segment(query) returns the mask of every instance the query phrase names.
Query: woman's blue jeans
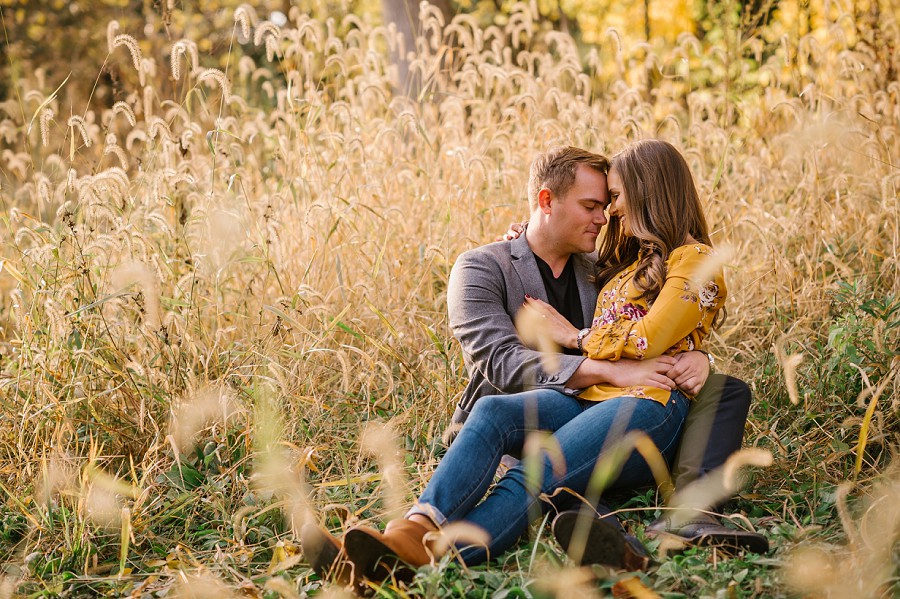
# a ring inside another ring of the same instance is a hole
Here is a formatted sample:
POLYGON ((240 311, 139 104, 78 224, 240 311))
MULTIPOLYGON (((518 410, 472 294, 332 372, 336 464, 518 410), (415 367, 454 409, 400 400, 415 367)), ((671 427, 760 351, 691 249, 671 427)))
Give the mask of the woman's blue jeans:
MULTIPOLYGON (((424 492, 410 514, 425 514, 440 526, 456 521, 472 523, 485 530, 491 538, 489 547, 468 547, 461 550, 461 557, 468 565, 479 563, 510 548, 527 528, 532 514, 538 514, 548 505, 539 505, 541 493, 551 493, 562 486, 584 495, 601 451, 612 446, 629 431, 640 430, 648 435, 668 462, 672 460, 689 406, 689 399, 675 390, 665 406, 648 398, 622 397, 600 402, 589 402, 552 390, 536 390, 512 395, 486 396, 478 400, 464 426, 439 464, 424 492), (543 477, 538 490, 534 482, 528 485, 525 460, 506 473, 483 501, 503 455, 522 452, 527 436, 534 431, 551 431, 564 457, 564 468, 555 465, 546 451, 542 453, 543 477)), ((647 464, 638 452, 632 451, 614 483, 606 488, 630 488, 653 483, 653 477, 647 464)))

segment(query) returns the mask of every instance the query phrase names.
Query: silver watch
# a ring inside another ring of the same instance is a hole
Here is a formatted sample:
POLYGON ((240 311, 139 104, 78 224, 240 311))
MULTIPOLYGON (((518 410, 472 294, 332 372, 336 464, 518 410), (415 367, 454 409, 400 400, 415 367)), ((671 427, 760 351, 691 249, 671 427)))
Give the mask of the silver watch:
POLYGON ((709 362, 709 375, 717 373, 715 359, 713 355, 707 352, 704 352, 709 362))
POLYGON ((576 337, 576 343, 578 351, 583 352, 584 351, 583 346, 583 342, 586 336, 591 332, 591 328, 582 328, 578 333, 576 337))

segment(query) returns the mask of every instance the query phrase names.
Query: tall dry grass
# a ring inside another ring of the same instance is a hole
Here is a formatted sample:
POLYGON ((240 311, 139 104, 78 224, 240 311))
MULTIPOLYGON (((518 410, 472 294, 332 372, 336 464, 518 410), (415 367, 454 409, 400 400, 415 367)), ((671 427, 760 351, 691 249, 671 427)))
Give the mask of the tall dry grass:
MULTIPOLYGON (((884 448, 875 464, 868 456, 864 476, 875 475, 896 438, 898 379, 890 381, 867 420, 853 397, 817 396, 837 280, 857 284, 872 297, 898 297, 900 156, 900 55, 884 51, 900 42, 897 20, 885 12, 874 30, 857 25, 833 2, 828 28, 774 45, 755 37, 714 46, 685 34, 675 47, 624 45, 614 30, 586 53, 567 35, 543 30, 529 5, 517 4, 507 26, 483 29, 468 15, 447 22, 427 8, 410 69, 416 89, 395 90, 396 71, 385 55, 400 42, 392 29, 352 17, 318 23, 295 9, 280 29, 245 6, 235 13, 234 43, 264 50, 265 58, 241 57, 222 69, 207 67, 194 39, 175 40, 163 56, 144 56, 144 42, 109 25, 109 63, 135 70, 140 82, 109 108, 85 98, 63 103, 60 88, 36 74, 13 81, 15 94, 0 103, 0 200, 3 204, 0 464, 8 508, 27 520, 12 559, 93 545, 79 556, 81 572, 101 567, 108 547, 126 546, 123 562, 146 554, 160 531, 188 530, 200 511, 190 494, 217 505, 231 552, 239 553, 249 516, 297 502, 306 483, 311 509, 350 521, 382 513, 382 478, 359 442, 365 422, 391 420, 415 492, 428 478, 450 413, 466 379, 462 361, 446 326, 445 291, 449 269, 459 252, 490 240, 527 212, 523 190, 532 155, 555 144, 574 144, 610 154, 637 137, 662 137, 683 150, 694 172, 717 243, 731 248, 729 320, 711 342, 728 369, 752 382, 758 397, 747 442, 774 450, 777 466, 759 482, 783 488, 808 477, 843 478, 849 452, 833 442, 853 441, 865 425, 868 447, 884 448), (271 454, 292 482, 261 489, 250 484, 254 458, 271 454), (127 509, 130 536, 102 532, 127 509), (190 461, 203 480, 191 488, 178 465, 190 461), (59 532, 60 512, 84 524, 59 532), (253 426, 260 402, 271 427, 253 426), (798 429, 806 414, 831 416, 798 429), (172 501, 184 517, 171 524, 172 501)), ((874 323, 873 341, 888 349, 898 347, 898 330, 874 323)), ((891 367, 884 363, 863 374, 862 388, 875 389, 891 367)), ((201 567, 212 554, 165 559, 201 567)))

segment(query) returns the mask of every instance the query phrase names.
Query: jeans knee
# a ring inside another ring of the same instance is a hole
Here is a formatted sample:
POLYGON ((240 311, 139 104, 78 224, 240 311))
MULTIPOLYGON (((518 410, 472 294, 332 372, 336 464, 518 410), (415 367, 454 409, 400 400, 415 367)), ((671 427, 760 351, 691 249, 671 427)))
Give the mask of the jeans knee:
POLYGON ((481 422, 490 421, 507 422, 511 420, 509 417, 511 409, 518 403, 510 399, 510 396, 498 395, 484 396, 478 400, 472 410, 469 419, 470 421, 475 420, 481 422))

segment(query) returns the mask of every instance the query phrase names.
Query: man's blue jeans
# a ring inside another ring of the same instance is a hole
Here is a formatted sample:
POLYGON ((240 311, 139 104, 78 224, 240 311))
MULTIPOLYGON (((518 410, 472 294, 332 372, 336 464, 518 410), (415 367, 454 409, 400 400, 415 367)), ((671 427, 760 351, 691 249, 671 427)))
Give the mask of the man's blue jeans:
MULTIPOLYGON (((689 406, 689 399, 675 390, 665 406, 650 399, 622 397, 600 402, 589 402, 552 390, 536 390, 512 395, 487 396, 479 399, 462 429, 437 468, 416 506, 409 512, 427 515, 439 526, 456 521, 470 522, 485 530, 490 536, 489 554, 484 548, 468 547, 460 555, 467 565, 479 563, 510 548, 526 529, 542 493, 551 493, 562 486, 584 495, 601 451, 612 446, 628 431, 639 430, 647 434, 669 463, 673 457, 689 406), (565 460, 565 467, 554 472, 553 462, 546 452, 542 454, 543 476, 539 490, 526 480, 526 460, 507 472, 483 501, 503 454, 521 453, 528 434, 536 431, 551 431, 565 460)), ((631 488, 653 483, 653 477, 647 464, 637 451, 632 451, 615 482, 607 488, 631 488)))

